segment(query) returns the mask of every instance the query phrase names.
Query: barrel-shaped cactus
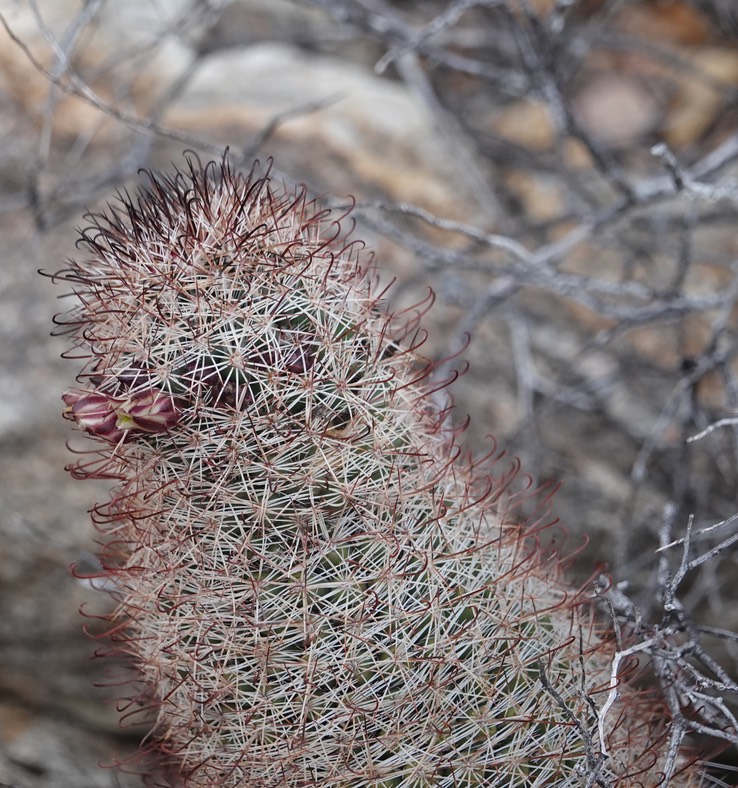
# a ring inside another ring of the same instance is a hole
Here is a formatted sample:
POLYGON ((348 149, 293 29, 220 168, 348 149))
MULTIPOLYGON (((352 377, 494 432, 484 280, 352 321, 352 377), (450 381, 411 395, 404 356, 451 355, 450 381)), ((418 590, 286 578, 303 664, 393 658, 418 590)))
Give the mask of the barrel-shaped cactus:
MULTIPOLYGON (((58 275, 76 293, 76 306, 59 320, 86 362, 78 388, 65 394, 66 414, 99 442, 72 470, 78 476, 116 479, 111 500, 92 509, 103 538, 102 565, 118 601, 107 635, 138 669, 137 700, 153 720, 149 747, 159 754, 163 784, 191 786, 375 786, 379 788, 486 786, 660 785, 667 725, 654 699, 623 686, 620 701, 604 714, 615 647, 588 610, 585 597, 562 581, 559 558, 540 549, 532 528, 507 517, 505 473, 462 461, 446 414, 425 391, 428 367, 418 355, 417 316, 386 316, 368 255, 342 232, 341 221, 296 191, 273 185, 267 169, 238 175, 225 160, 204 167, 193 157, 172 177, 153 176, 134 198, 126 195, 104 215, 93 215, 80 240, 80 258, 58 275)), ((670 785, 698 785, 698 768, 686 765, 670 785)))

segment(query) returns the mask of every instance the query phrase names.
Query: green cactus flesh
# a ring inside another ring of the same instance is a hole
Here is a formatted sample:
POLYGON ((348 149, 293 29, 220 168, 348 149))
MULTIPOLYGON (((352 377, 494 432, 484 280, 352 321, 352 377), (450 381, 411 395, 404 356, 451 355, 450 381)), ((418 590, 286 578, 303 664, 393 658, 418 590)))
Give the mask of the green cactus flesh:
MULTIPOLYGON (((84 256, 58 275, 77 295, 77 306, 59 321, 88 362, 78 379, 84 388, 65 395, 66 413, 99 442, 73 469, 76 476, 115 478, 112 498, 92 511, 103 538, 102 563, 119 605, 110 618, 110 637, 138 668, 134 702, 153 717, 149 748, 159 755, 159 784, 194 786, 371 786, 378 788, 485 786, 659 785, 667 725, 654 699, 626 687, 605 721, 609 755, 599 754, 598 713, 608 693, 614 646, 580 594, 561 579, 560 560, 538 548, 533 528, 506 518, 507 475, 462 461, 446 416, 422 388, 428 369, 417 354, 416 319, 385 315, 369 256, 343 235, 338 220, 296 191, 273 186, 268 171, 236 174, 226 160, 203 168, 194 157, 171 177, 150 175, 149 184, 102 215, 93 215, 80 243, 84 256)), ((699 769, 686 764, 670 785, 697 785, 699 769)))

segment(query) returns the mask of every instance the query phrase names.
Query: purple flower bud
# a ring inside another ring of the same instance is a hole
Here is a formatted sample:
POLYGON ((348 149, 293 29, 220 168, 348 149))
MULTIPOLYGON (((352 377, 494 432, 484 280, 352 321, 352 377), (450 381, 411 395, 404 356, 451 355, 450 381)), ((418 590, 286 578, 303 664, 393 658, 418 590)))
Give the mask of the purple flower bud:
POLYGON ((296 347, 289 352, 285 360, 284 365, 285 369, 289 372, 297 374, 303 374, 310 370, 313 366, 315 353, 314 348, 309 346, 296 347))
POLYGON ((123 430, 119 428, 116 407, 119 401, 109 395, 99 392, 88 392, 80 390, 73 390, 64 394, 62 398, 67 407, 64 411, 64 416, 76 422, 82 430, 116 444, 125 434, 123 430))
POLYGON ((134 430, 150 433, 167 432, 179 419, 180 415, 172 398, 166 393, 154 389, 124 398, 120 398, 98 391, 87 392, 80 390, 73 390, 63 395, 63 400, 67 406, 64 412, 65 417, 73 419, 82 430, 113 443, 130 437, 130 432, 134 430))
POLYGON ((118 419, 118 426, 122 429, 137 429, 149 433, 166 432, 178 422, 180 415, 171 396, 161 391, 152 389, 129 397, 116 408, 118 419))

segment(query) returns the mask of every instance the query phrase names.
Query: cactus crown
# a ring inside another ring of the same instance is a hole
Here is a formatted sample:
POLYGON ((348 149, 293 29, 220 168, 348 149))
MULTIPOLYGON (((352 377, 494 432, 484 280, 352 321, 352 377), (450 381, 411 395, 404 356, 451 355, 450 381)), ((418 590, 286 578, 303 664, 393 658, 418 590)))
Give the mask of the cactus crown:
MULTIPOLYGON (((298 191, 273 186, 267 171, 238 175, 227 161, 203 166, 193 155, 172 177, 149 175, 148 185, 91 220, 79 243, 84 256, 57 276, 72 286, 78 305, 59 321, 87 360, 78 389, 65 394, 66 415, 99 442, 72 470, 79 477, 105 476, 117 480, 111 499, 92 510, 103 536, 103 573, 114 580, 118 607, 110 617, 109 637, 135 664, 141 677, 136 702, 154 717, 150 745, 166 768, 164 784, 195 786, 347 786, 351 787, 657 785, 664 727, 645 695, 623 689, 627 702, 604 725, 610 756, 597 755, 597 705, 609 689, 612 646, 594 623, 579 594, 560 580, 559 561, 540 552, 531 531, 504 518, 501 500, 510 478, 463 462, 442 413, 420 385, 430 368, 418 356, 417 314, 384 316, 369 256, 341 230, 341 222, 298 191)), ((695 785, 691 766, 671 784, 695 785)))

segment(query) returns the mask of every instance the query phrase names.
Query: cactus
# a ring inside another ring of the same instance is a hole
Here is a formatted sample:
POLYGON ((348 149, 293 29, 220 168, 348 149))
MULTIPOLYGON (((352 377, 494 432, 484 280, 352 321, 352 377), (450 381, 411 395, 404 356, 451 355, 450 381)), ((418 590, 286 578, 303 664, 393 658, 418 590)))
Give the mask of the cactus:
MULTIPOLYGON (((116 479, 110 500, 91 510, 103 538, 101 563, 119 604, 109 618, 108 640, 131 659, 139 675, 130 703, 152 719, 147 751, 156 752, 161 771, 149 779, 174 786, 338 786, 392 788, 435 786, 626 786, 663 784, 666 723, 663 710, 646 691, 621 686, 621 702, 602 714, 610 687, 614 640, 589 609, 586 594, 566 585, 560 557, 539 548, 535 522, 516 523, 510 515, 510 474, 462 458, 447 417, 424 383, 431 368, 419 355, 418 311, 387 316, 369 255, 341 229, 342 219, 307 198, 305 190, 274 186, 267 168, 239 175, 225 158, 203 167, 193 155, 172 176, 151 175, 135 197, 124 195, 81 234, 82 257, 57 275, 76 294, 76 306, 58 320, 85 361, 78 388, 65 394, 66 415, 97 442, 72 469, 75 476, 116 479)), ((700 768, 686 760, 669 785, 698 785, 700 768)))

